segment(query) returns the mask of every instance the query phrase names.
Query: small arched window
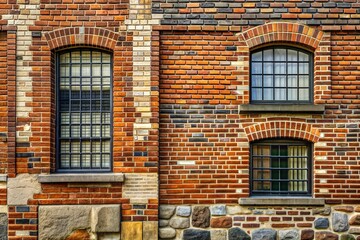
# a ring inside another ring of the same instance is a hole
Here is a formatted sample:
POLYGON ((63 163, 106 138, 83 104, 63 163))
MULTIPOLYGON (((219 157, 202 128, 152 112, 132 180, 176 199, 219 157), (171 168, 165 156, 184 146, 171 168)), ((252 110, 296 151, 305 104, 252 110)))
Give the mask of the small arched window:
POLYGON ((62 52, 57 55, 57 92, 56 96, 57 100, 57 144, 56 148, 57 166, 58 171, 111 171, 112 133, 111 134, 112 115, 112 55, 106 52, 94 49, 75 49, 70 51, 62 52))
POLYGON ((273 46, 254 51, 251 54, 251 103, 269 103, 308 104, 313 102, 313 54, 305 50, 284 46, 273 46))
POLYGON ((251 163, 250 165, 251 171, 250 175, 251 179, 251 195, 254 196, 307 196, 311 195, 311 178, 312 174, 311 167, 311 143, 304 141, 300 141, 288 139, 269 139, 267 140, 258 141, 251 144, 251 163))

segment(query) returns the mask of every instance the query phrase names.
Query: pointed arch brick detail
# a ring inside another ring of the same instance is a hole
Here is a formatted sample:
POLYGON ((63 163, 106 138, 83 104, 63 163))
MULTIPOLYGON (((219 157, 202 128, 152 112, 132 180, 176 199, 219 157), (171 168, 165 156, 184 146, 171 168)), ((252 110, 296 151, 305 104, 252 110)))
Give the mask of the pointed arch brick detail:
POLYGON ((250 49, 256 46, 262 45, 268 43, 280 42, 294 43, 304 45, 313 50, 317 48, 324 34, 323 32, 314 28, 304 25, 296 23, 272 22, 263 25, 252 28, 241 33, 239 35, 240 40, 245 40, 245 42, 250 49))
POLYGON ((109 30, 100 28, 82 27, 74 27, 72 28, 58 29, 44 34, 48 42, 50 49, 52 50, 75 46, 92 46, 112 50, 114 50, 120 36, 119 34, 109 30))
POLYGON ((320 134, 319 130, 311 126, 311 124, 305 123, 294 122, 286 121, 283 122, 277 121, 273 122, 269 122, 257 124, 245 127, 244 129, 249 141, 254 141, 262 139, 273 138, 294 138, 301 139, 315 143, 319 140, 320 134))

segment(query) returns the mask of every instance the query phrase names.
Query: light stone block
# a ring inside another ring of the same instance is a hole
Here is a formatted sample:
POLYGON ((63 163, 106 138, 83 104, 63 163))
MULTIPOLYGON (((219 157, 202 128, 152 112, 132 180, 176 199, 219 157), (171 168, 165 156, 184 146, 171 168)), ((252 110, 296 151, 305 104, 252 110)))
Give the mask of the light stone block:
POLYGON ((123 222, 121 224, 121 228, 123 229, 121 232, 121 240, 142 240, 143 232, 143 223, 141 222, 123 222))
POLYGON ((8 205, 27 205, 27 200, 32 199, 34 194, 42 192, 41 191, 41 184, 37 181, 38 176, 36 175, 24 174, 20 174, 13 178, 9 178, 8 181, 8 197, 7 199, 8 205))

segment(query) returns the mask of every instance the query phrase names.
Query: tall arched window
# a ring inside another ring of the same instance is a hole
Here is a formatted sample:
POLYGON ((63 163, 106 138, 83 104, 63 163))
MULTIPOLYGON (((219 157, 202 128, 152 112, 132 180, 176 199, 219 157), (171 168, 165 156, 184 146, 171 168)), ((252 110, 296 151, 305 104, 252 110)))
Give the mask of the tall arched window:
POLYGON ((92 49, 75 49, 70 51, 62 52, 57 55, 57 137, 57 171, 111 171, 112 137, 111 128, 112 120, 112 61, 111 54, 103 51, 92 49))
POLYGON ((305 104, 313 102, 313 54, 302 49, 284 46, 272 46, 253 51, 251 54, 251 103, 272 103, 305 104))
POLYGON ((311 144, 308 142, 289 139, 271 139, 254 142, 251 145, 251 174, 251 196, 267 196, 271 195, 278 196, 306 196, 311 195, 311 178, 312 174, 311 167, 311 144))

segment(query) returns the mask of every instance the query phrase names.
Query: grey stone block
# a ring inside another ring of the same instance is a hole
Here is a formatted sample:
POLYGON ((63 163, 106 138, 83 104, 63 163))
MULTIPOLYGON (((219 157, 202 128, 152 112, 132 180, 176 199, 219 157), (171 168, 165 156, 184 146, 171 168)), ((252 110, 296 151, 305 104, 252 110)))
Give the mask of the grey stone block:
POLYGON ((300 240, 300 238, 299 231, 296 229, 291 229, 289 230, 280 230, 279 233, 279 239, 282 240, 300 240))
POLYGON ((276 240, 277 238, 277 232, 275 230, 271 229, 258 229, 252 232, 252 240, 276 240))
POLYGON ((178 206, 176 210, 176 215, 184 217, 187 217, 191 215, 191 207, 189 206, 178 206))
POLYGON ((348 230, 349 229, 348 216, 347 214, 337 213, 333 213, 332 216, 332 223, 333 231, 338 232, 344 232, 348 230))
POLYGON ((211 206, 210 209, 211 215, 216 216, 222 216, 226 215, 226 206, 224 205, 213 205, 215 206, 211 206))
POLYGON ((174 215, 176 207, 175 206, 167 205, 160 205, 159 211, 159 215, 160 219, 169 219, 174 215))

